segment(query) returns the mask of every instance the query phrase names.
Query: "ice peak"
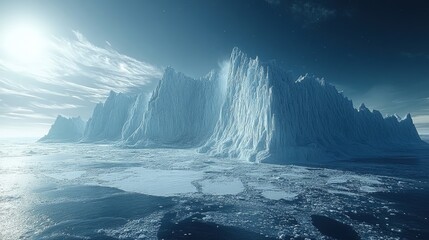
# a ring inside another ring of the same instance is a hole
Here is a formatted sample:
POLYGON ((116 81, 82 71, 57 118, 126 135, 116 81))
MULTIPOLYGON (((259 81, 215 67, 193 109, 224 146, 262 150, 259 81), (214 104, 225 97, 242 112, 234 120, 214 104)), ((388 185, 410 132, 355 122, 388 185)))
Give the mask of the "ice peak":
POLYGON ((177 79, 185 78, 186 76, 182 73, 177 71, 173 68, 169 66, 164 70, 164 74, 161 81, 167 81, 177 79))
POLYGON ((407 114, 405 119, 412 119, 411 116, 411 114, 409 113, 407 114))
POLYGON ((176 73, 175 69, 173 67, 169 66, 167 66, 164 71, 164 74, 169 74, 176 73))
POLYGON ((364 103, 361 103, 360 108, 359 106, 359 111, 369 111, 369 110, 364 103))
POLYGON ((57 116, 56 120, 61 119, 65 119, 65 117, 60 114, 58 115, 57 116))
POLYGON ((217 71, 213 69, 208 73, 206 74, 204 78, 210 80, 211 80, 215 79, 218 75, 217 71))
POLYGON ((231 58, 235 58, 237 56, 242 56, 246 57, 246 54, 237 47, 234 47, 231 53, 231 58))
MULTIPOLYGON (((245 52, 241 51, 238 47, 234 47, 231 54, 230 58, 230 62, 231 66, 235 66, 237 67, 241 66, 245 64, 250 60, 245 52)), ((257 56, 254 60, 254 61, 258 61, 258 57, 257 56)))
POLYGON ((56 121, 66 120, 70 119, 75 120, 82 121, 81 117, 79 116, 75 117, 71 117, 69 118, 60 114, 58 115, 57 116, 56 121))
POLYGON ((412 125, 413 123, 413 121, 410 113, 408 113, 402 120, 402 121, 411 123, 412 125))
POLYGON ((111 97, 116 96, 116 92, 112 90, 110 90, 109 94, 109 98, 111 96, 113 96, 111 97))

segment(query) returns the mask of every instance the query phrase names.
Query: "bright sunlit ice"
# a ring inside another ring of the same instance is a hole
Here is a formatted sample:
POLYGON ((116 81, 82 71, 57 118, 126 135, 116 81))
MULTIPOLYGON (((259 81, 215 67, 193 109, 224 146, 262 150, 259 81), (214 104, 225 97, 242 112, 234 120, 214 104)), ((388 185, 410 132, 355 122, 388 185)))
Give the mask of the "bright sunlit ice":
POLYGON ((48 43, 48 39, 42 27, 36 24, 30 23, 25 23, 13 24, 8 28, 3 30, 1 36, 2 46, 2 51, 10 58, 15 61, 22 63, 32 63, 37 62, 44 58, 47 52, 48 43))

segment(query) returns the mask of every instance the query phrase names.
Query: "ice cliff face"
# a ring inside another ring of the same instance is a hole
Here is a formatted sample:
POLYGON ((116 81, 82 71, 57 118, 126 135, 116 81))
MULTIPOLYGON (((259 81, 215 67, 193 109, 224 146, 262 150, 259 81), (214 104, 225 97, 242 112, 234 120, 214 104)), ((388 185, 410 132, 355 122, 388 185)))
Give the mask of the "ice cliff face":
POLYGON ((217 122, 214 132, 207 142, 200 150, 200 152, 207 152, 216 156, 229 157, 247 159, 254 161, 266 158, 269 154, 270 143, 274 132, 274 121, 270 103, 272 102, 272 90, 269 83, 270 79, 266 72, 260 65, 258 59, 249 59, 237 49, 234 49, 229 62, 229 68, 226 79, 226 91, 220 115, 217 122))
POLYGON ((358 110, 354 109, 352 102, 323 80, 308 76, 303 76, 295 81, 283 70, 274 64, 261 63, 258 58, 251 59, 237 49, 234 49, 230 59, 230 68, 227 81, 227 92, 220 116, 212 136, 200 150, 216 156, 233 157, 260 162, 290 162, 308 160, 317 160, 325 158, 346 158, 354 156, 377 154, 384 150, 407 147, 422 144, 421 140, 409 115, 403 120, 399 120, 395 117, 389 117, 384 119, 378 111, 371 112, 363 106, 358 110))
POLYGON ((373 156, 396 150, 408 150, 424 144, 421 140, 409 114, 403 120, 393 116, 384 118, 377 110, 370 111, 363 105, 358 109, 354 108, 352 102, 323 80, 307 75, 295 79, 274 63, 263 63, 258 58, 252 59, 235 47, 228 62, 218 72, 212 71, 206 76, 199 79, 193 79, 175 71, 171 68, 166 69, 163 77, 149 99, 144 95, 133 97, 118 93, 111 92, 105 103, 96 105, 92 118, 88 121, 82 140, 87 142, 102 141, 119 141, 124 145, 134 147, 158 147, 181 148, 195 147, 200 152, 216 156, 242 159, 257 162, 283 163, 327 159, 338 159, 373 156))
POLYGON ((195 79, 185 76, 184 74, 175 72, 172 68, 167 68, 162 79, 155 90, 150 100, 141 125, 131 136, 126 142, 130 145, 145 147, 188 147, 197 146, 207 139, 212 132, 218 118, 221 101, 220 85, 216 74, 212 72, 200 79, 195 79))
POLYGON ((132 105, 128 113, 127 119, 122 129, 122 138, 123 140, 127 139, 140 127, 143 122, 143 118, 145 113, 147 109, 148 98, 147 95, 142 93, 137 96, 135 101, 132 105))
POLYGON ((39 142, 77 142, 82 138, 85 127, 85 122, 79 117, 72 118, 68 118, 58 115, 54 123, 51 127, 47 135, 46 135, 40 139, 39 138, 39 142))
POLYGON ((122 130, 126 122, 129 130, 131 123, 128 121, 130 117, 129 113, 132 106, 134 106, 136 99, 135 97, 128 96, 124 94, 111 91, 107 99, 104 104, 102 103, 97 104, 94 110, 92 117, 88 120, 82 140, 84 142, 109 141, 114 141, 122 139, 123 132, 122 130))

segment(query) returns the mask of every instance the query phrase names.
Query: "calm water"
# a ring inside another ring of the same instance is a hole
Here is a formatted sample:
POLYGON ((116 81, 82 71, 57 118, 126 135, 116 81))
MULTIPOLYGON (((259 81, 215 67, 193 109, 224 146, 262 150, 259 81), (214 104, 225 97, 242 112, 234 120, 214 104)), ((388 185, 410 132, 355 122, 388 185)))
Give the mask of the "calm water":
POLYGON ((47 145, 8 142, 0 144, 0 239, 291 239, 322 239, 327 236, 336 239, 429 239, 429 157, 423 152, 417 157, 404 156, 392 159, 362 159, 345 162, 330 162, 326 169, 319 166, 279 166, 264 164, 253 164, 208 158, 187 150, 125 150, 106 145, 73 145, 61 144, 47 145))

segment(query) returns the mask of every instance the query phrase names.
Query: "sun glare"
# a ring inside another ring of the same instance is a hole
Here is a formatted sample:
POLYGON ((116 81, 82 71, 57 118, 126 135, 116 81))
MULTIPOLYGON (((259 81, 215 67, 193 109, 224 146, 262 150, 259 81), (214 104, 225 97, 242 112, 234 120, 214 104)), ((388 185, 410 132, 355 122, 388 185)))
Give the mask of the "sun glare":
POLYGON ((42 59, 46 52, 48 41, 43 32, 42 28, 36 25, 24 23, 25 24, 19 24, 12 26, 8 29, 5 30, 2 34, 2 48, 3 52, 7 54, 7 56, 13 59, 22 63, 31 63, 36 62, 42 59))

